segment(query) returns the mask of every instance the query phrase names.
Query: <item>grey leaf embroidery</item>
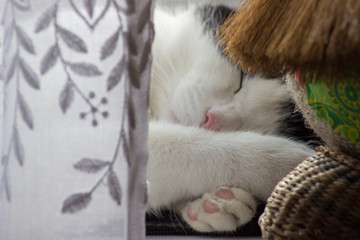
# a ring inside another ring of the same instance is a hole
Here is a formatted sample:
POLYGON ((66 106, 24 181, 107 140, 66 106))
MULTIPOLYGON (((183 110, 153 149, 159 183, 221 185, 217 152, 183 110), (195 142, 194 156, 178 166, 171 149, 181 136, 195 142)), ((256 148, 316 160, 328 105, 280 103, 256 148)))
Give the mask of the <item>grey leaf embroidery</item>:
POLYGON ((132 55, 136 55, 138 54, 137 45, 136 39, 134 39, 131 33, 132 32, 127 32, 125 35, 124 33, 126 42, 128 49, 129 47, 130 52, 132 55))
POLYGON ((55 11, 56 13, 57 5, 55 4, 44 12, 38 19, 35 25, 35 28, 34 32, 37 33, 38 33, 46 29, 50 24, 54 17, 55 11))
POLYGON ((94 17, 93 16, 94 10, 95 0, 83 0, 85 8, 90 18, 94 17))
POLYGON ((119 36, 119 30, 110 36, 110 37, 104 44, 101 49, 101 54, 100 59, 103 60, 109 56, 113 53, 117 45, 117 43, 119 36))
POLYGON ((136 88, 140 88, 140 79, 139 70, 135 64, 136 63, 132 60, 130 60, 128 64, 129 77, 131 82, 132 86, 136 88))
POLYGON ((39 89, 40 87, 40 83, 38 78, 36 74, 24 60, 25 59, 20 58, 20 68, 22 73, 24 77, 24 78, 29 85, 35 89, 39 89))
POLYGON ((107 179, 109 191, 110 195, 113 199, 118 205, 121 205, 121 195, 122 197, 120 183, 118 178, 115 172, 114 171, 110 171, 110 172, 107 179))
POLYGON ((102 74, 102 73, 98 68, 96 65, 89 63, 82 62, 80 63, 75 63, 67 62, 67 64, 73 72, 79 75, 89 77, 98 76, 102 74))
POLYGON ((134 4, 132 0, 127 0, 125 1, 126 5, 126 7, 124 7, 120 6, 124 4, 124 1, 122 0, 117 0, 113 3, 115 3, 117 9, 122 12, 128 15, 134 12, 134 4))
POLYGON ((14 30, 15 28, 14 23, 11 23, 7 28, 4 34, 3 45, 3 51, 5 52, 9 49, 11 41, 13 36, 14 30))
POLYGON ((42 75, 44 74, 50 69, 54 66, 59 56, 59 50, 57 45, 56 44, 49 48, 49 49, 41 61, 40 71, 42 75))
POLYGON ((123 131, 121 132, 122 146, 124 153, 127 164, 130 166, 130 155, 128 141, 125 135, 125 132, 123 131))
POLYGON ((18 26, 16 26, 16 29, 17 35, 19 39, 21 46, 27 51, 32 54, 35 54, 35 51, 33 43, 31 39, 23 29, 18 26))
POLYGON ((10 63, 9 68, 8 66, 7 71, 5 77, 5 83, 8 83, 12 78, 14 74, 16 66, 17 66, 18 61, 18 57, 19 56, 15 55, 10 63))
POLYGON ((20 0, 21 1, 16 0, 12 0, 12 2, 17 9, 23 11, 29 11, 31 8, 30 3, 28 1, 20 0))
POLYGON ((78 52, 83 53, 87 53, 88 51, 85 42, 78 36, 70 31, 63 28, 59 26, 57 26, 58 31, 61 37, 68 47, 78 52))
POLYGON ((123 56, 120 61, 119 61, 111 72, 107 80, 107 91, 111 91, 120 81, 125 67, 125 57, 123 56))
POLYGON ((7 155, 3 155, 2 160, 2 165, 4 166, 3 171, 3 175, 2 175, 0 188, 4 188, 6 197, 8 202, 12 201, 11 200, 10 188, 9 175, 9 171, 8 160, 9 160, 7 155))
POLYGON ((136 123, 135 114, 133 107, 132 101, 129 101, 128 108, 128 114, 130 125, 133 129, 136 127, 136 123))
POLYGON ((6 164, 3 174, 3 182, 5 190, 6 197, 9 202, 11 201, 10 187, 9 178, 9 170, 7 165, 6 164))
MULTIPOLYGON (((109 8, 111 4, 110 3, 114 0, 106 0, 105 6, 101 12, 99 13, 97 18, 95 19, 90 23, 88 20, 81 12, 75 4, 73 0, 69 0, 70 3, 72 8, 91 30, 93 30, 105 15, 109 8)), ((87 1, 85 0, 84 0, 82 1, 87 1)), ((87 0, 89 1, 91 0, 87 0)), ((90 18, 92 18, 91 16, 90 18)), ((86 9, 86 6, 85 7, 86 9)), ((88 13, 89 15, 89 12, 88 13)))
POLYGON ((18 163, 22 166, 24 163, 25 156, 24 152, 24 149, 22 144, 20 138, 17 128, 15 126, 13 133, 14 148, 16 159, 17 157, 18 163))
POLYGON ((91 193, 77 193, 70 196, 64 201, 62 209, 62 213, 73 213, 78 211, 86 207, 90 203, 91 199, 91 193))
POLYGON ((150 12, 151 5, 151 1, 148 1, 148 2, 142 11, 139 16, 138 25, 138 33, 141 33, 146 25, 147 25, 149 17, 151 10, 150 12))
POLYGON ((74 97, 74 88, 71 82, 69 81, 67 81, 63 89, 60 94, 59 101, 60 107, 63 113, 65 114, 67 110, 70 106, 73 101, 74 97))
POLYGON ((147 41, 145 45, 141 56, 140 59, 139 68, 139 72, 143 72, 145 70, 146 64, 148 60, 150 51, 151 51, 151 41, 147 41))
POLYGON ((30 129, 33 129, 33 125, 34 125, 33 121, 33 117, 31 111, 21 93, 19 93, 18 98, 19 103, 19 107, 22 118, 26 124, 30 129))
POLYGON ((107 161, 100 160, 96 159, 84 158, 77 162, 78 163, 74 164, 74 168, 80 171, 82 171, 88 173, 95 173, 99 171, 105 167, 111 164, 111 162, 107 161))

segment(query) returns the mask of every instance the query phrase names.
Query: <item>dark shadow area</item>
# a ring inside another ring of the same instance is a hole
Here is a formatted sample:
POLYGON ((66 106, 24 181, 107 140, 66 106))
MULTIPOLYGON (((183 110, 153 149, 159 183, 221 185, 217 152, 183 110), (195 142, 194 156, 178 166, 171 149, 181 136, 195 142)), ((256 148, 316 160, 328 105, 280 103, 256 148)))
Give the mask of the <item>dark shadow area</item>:
POLYGON ((256 215, 254 217, 250 222, 243 226, 239 227, 236 231, 230 232, 201 233, 195 231, 181 219, 181 217, 170 211, 162 211, 160 216, 156 216, 147 214, 146 219, 146 235, 150 236, 157 235, 195 236, 210 236, 214 237, 219 236, 235 237, 242 236, 261 236, 261 231, 258 225, 258 220, 260 216, 264 211, 265 203, 258 206, 256 215))

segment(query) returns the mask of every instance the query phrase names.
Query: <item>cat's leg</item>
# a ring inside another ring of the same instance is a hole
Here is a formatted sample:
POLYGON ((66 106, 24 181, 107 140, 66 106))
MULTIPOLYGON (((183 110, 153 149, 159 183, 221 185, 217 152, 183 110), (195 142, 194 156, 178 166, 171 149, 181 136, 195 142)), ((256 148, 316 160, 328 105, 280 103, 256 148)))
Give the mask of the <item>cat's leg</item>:
POLYGON ((154 122, 150 122, 149 129, 149 159, 147 171, 147 180, 149 181, 147 211, 155 211, 162 208, 176 208, 192 199, 199 197, 206 193, 211 191, 217 186, 231 186, 241 188, 249 192, 261 201, 266 201, 276 184, 299 163, 309 156, 314 154, 313 150, 302 144, 288 139, 249 132, 214 132, 199 128, 182 126, 174 124, 154 122))
POLYGON ((202 198, 190 202, 181 210, 181 214, 184 220, 194 229, 200 232, 225 231, 234 231, 238 227, 244 225, 252 219, 256 211, 256 201, 252 195, 245 191, 239 188, 221 187, 212 192, 204 194, 202 198))

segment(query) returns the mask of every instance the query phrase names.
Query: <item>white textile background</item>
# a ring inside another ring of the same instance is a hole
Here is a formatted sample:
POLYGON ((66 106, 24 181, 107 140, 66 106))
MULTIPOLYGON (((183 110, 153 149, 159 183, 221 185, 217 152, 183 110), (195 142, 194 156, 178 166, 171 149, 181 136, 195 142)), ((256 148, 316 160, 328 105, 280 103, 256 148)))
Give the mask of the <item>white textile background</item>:
POLYGON ((145 174, 147 155, 147 117, 150 68, 149 54, 153 34, 151 18, 152 2, 140 0, 8 0, 4 7, 3 65, 4 69, 4 108, 1 114, 3 120, 0 177, 0 240, 62 240, 82 240, 143 239, 145 234, 144 224, 146 191, 145 174))

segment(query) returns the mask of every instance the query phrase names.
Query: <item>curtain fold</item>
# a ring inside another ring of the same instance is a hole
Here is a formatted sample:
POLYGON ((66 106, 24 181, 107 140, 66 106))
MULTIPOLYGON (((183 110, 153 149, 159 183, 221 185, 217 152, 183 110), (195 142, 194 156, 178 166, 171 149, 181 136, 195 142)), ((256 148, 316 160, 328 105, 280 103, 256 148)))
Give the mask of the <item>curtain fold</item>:
POLYGON ((4 28, 3 45, 3 80, 2 147, 0 175, 0 240, 83 239, 145 239, 145 230, 144 226, 146 197, 145 171, 147 158, 148 94, 150 75, 150 53, 153 36, 152 17, 153 1, 135 0, 9 0, 5 3, 3 17, 4 28))

